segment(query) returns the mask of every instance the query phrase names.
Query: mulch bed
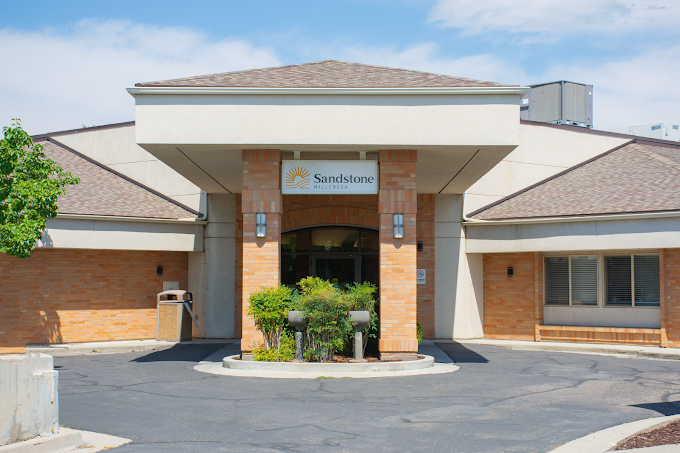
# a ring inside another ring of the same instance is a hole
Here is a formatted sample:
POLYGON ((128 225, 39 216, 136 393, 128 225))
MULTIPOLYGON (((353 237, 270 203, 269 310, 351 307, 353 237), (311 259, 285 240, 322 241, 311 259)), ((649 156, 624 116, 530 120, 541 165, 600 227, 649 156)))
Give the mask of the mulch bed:
POLYGON ((616 451, 638 448, 649 447, 663 445, 680 444, 680 420, 672 422, 662 427, 643 433, 639 434, 616 447, 616 451))

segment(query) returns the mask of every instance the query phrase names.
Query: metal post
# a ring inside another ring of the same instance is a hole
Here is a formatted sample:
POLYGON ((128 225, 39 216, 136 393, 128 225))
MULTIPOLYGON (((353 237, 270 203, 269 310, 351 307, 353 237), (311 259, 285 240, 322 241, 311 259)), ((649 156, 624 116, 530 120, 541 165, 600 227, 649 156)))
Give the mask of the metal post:
POLYGON ((303 353, 303 333, 302 328, 298 327, 296 332, 295 335, 296 347, 296 351, 295 360, 298 361, 302 361, 304 360, 303 353))
POLYGON ((358 361, 359 360, 363 360, 363 345, 362 332, 360 328, 355 330, 354 341, 354 359, 358 361))

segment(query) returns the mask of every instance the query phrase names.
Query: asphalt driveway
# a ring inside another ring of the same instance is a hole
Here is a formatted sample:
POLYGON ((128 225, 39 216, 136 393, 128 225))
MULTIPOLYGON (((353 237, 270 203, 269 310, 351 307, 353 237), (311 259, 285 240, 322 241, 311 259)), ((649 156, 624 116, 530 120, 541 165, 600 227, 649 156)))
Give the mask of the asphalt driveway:
POLYGON ((235 451, 280 452, 411 451, 482 452, 546 452, 563 443, 604 428, 639 419, 680 413, 680 362, 638 358, 626 358, 566 353, 517 351, 491 346, 450 343, 437 343, 461 368, 456 373, 393 378, 299 380, 225 377, 195 372, 192 366, 224 345, 198 344, 180 345, 161 351, 138 353, 55 357, 55 366, 60 372, 60 423, 65 426, 131 438, 134 442, 114 450, 122 452, 230 452, 235 451))

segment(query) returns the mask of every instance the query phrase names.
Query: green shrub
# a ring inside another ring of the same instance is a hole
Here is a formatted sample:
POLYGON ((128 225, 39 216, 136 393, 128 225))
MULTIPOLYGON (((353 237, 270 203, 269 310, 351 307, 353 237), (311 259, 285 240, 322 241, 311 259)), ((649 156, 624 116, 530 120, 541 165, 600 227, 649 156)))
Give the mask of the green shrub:
POLYGON ((423 338, 423 330, 418 321, 416 327, 416 331, 418 343, 419 345, 423 338))
POLYGON ((295 338, 292 332, 285 331, 281 333, 279 340, 279 347, 266 349, 268 348, 261 346, 253 349, 254 361, 286 362, 292 361, 295 357, 295 338))
POLYGON ((322 279, 318 277, 307 277, 300 280, 297 285, 300 289, 302 295, 307 296, 311 295, 315 293, 324 292, 332 290, 336 290, 330 282, 322 279))
POLYGON ((348 331, 352 331, 352 325, 348 317, 349 305, 343 293, 339 290, 331 287, 330 289, 319 289, 304 295, 298 299, 298 308, 302 310, 308 321, 306 332, 307 348, 304 356, 310 360, 318 360, 324 362, 331 360, 335 352, 343 350, 348 331))
POLYGON ((279 348, 279 339, 288 324, 287 320, 289 308, 293 299, 293 291, 285 286, 280 285, 273 287, 264 287, 259 290, 252 293, 248 299, 250 304, 247 310, 248 314, 254 318, 255 326, 263 333, 265 341, 264 349, 279 348))
MULTIPOLYGON (((362 329, 362 338, 363 342, 362 349, 365 354, 369 338, 377 339, 378 325, 378 317, 375 308, 375 301, 373 295, 377 289, 375 285, 369 282, 355 283, 348 286, 344 296, 349 306, 349 310, 354 311, 368 311, 370 316, 370 324, 362 329)), ((353 328, 349 331, 349 337, 346 341, 345 351, 351 350, 354 339, 353 328)))

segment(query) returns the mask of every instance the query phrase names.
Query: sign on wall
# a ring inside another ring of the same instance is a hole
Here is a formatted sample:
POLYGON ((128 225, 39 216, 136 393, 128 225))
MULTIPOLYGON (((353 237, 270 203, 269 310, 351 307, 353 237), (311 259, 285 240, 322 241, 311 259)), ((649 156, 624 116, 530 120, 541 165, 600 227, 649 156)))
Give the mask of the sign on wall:
POLYGON ((416 283, 419 284, 426 284, 426 270, 424 269, 417 269, 416 272, 416 283))
POLYGON ((378 194, 378 170, 377 161, 362 160, 356 161, 310 160, 284 160, 282 164, 282 194, 378 194))

